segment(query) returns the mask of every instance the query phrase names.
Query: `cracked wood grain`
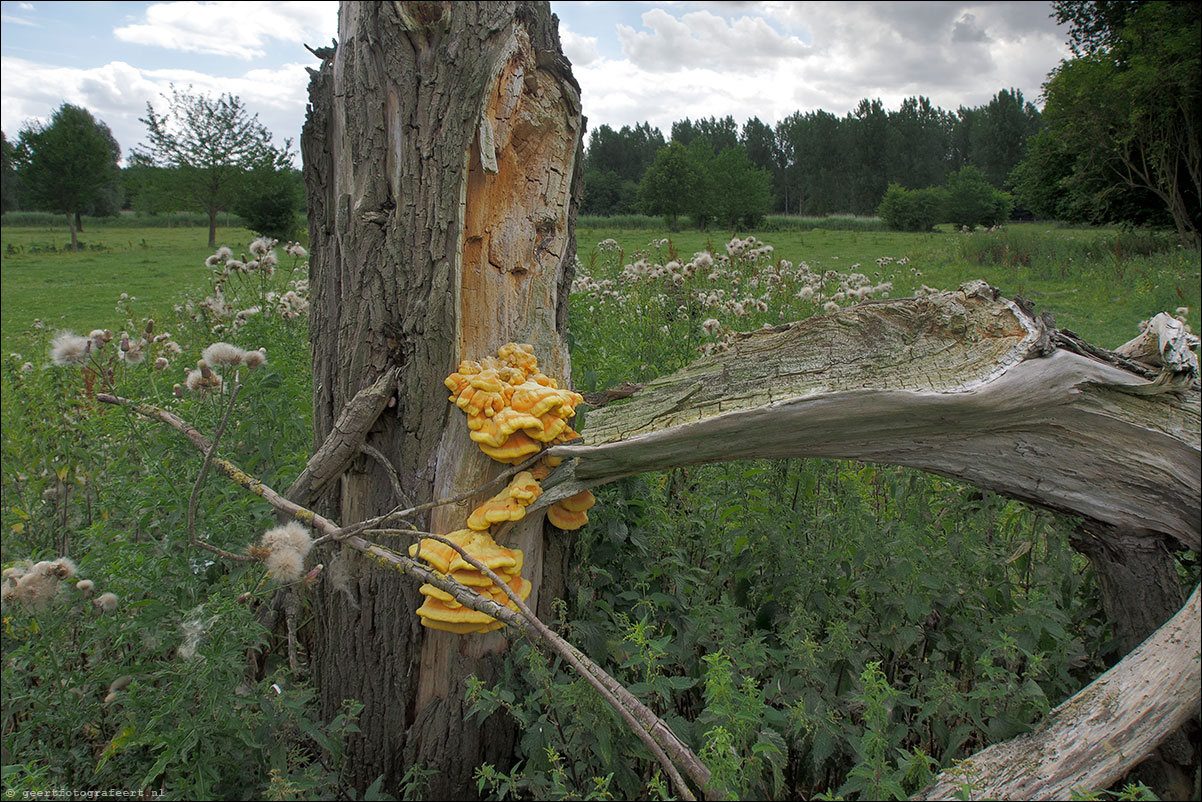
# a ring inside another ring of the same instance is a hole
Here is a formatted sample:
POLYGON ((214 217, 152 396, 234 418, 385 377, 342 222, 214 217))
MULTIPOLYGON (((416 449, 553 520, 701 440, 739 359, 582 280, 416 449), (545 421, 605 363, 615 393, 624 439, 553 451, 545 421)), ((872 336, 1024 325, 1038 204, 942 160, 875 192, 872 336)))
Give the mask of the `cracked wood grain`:
POLYGON ((738 336, 726 353, 700 359, 675 374, 653 381, 627 401, 590 413, 582 444, 558 446, 550 453, 570 459, 548 482, 540 507, 579 489, 629 474, 690 464, 746 458, 821 457, 855 459, 920 468, 1058 511, 1079 515, 1138 536, 1172 538, 1182 547, 1199 549, 1201 464, 1199 386, 1189 379, 1174 392, 1144 393, 1152 381, 1108 362, 1058 348, 1041 357, 1037 345, 1047 337, 1039 322, 977 283, 959 290, 921 298, 864 304, 783 327, 738 336))

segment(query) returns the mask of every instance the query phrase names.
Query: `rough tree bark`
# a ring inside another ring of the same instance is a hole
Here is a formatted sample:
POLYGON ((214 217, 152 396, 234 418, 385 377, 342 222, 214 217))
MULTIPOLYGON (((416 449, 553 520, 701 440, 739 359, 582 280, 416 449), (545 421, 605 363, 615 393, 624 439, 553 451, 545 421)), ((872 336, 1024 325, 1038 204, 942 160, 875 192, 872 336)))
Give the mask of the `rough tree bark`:
MULTIPOLYGON (((310 221, 315 443, 323 444, 344 404, 395 366, 398 370, 395 404, 381 416, 366 441, 392 461, 405 492, 418 503, 478 486, 501 467, 484 457, 468 438, 463 416, 448 403, 443 380, 462 359, 489 355, 508 340, 534 343, 542 371, 563 380, 569 376, 568 352, 562 340, 575 247, 572 231, 578 195, 582 130, 578 87, 559 46, 556 22, 546 2, 398 2, 341 4, 338 44, 311 78, 310 107, 302 139, 310 221)), ((421 600, 412 583, 345 552, 327 554, 322 591, 316 595, 312 662, 325 716, 332 716, 347 697, 364 703, 359 732, 348 745, 352 781, 361 788, 382 774, 391 789, 411 764, 438 769, 427 791, 434 798, 467 798, 476 792, 471 772, 484 760, 506 766, 513 750, 513 726, 498 718, 469 722, 463 680, 473 673, 487 684, 496 681, 503 634, 459 636, 422 629, 414 612, 421 600)), ((382 513, 396 504, 387 470, 359 458, 317 505, 349 523, 382 513)), ((508 541, 525 551, 525 573, 542 599, 556 592, 558 559, 544 560, 542 516, 528 516, 508 541)), ((459 529, 472 506, 466 503, 434 511, 420 526, 438 532, 459 529)))

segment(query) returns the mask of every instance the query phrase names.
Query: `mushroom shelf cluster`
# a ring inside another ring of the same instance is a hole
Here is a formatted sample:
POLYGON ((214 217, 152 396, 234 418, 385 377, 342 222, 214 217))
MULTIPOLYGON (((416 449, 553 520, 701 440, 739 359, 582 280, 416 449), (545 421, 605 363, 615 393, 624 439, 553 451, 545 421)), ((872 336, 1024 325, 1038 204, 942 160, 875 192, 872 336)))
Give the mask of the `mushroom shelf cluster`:
POLYGON ((579 436, 567 423, 584 399, 579 393, 559 388, 557 381, 538 371, 537 360, 530 345, 510 343, 499 349, 497 358, 463 362, 444 382, 452 394, 450 400, 467 414, 471 438, 485 454, 498 461, 516 464, 541 450, 545 445, 572 440, 579 436))
MULTIPOLYGON (((523 562, 522 552, 504 547, 496 543, 487 531, 469 529, 456 530, 445 537, 496 573, 523 602, 531 592, 532 584, 520 575, 523 562)), ((428 583, 418 589, 426 598, 417 613, 425 627, 461 634, 492 631, 504 625, 490 616, 463 606, 449 594, 428 583)), ((476 593, 516 610, 516 606, 508 597, 504 589, 496 586, 492 579, 469 564, 454 549, 442 542, 427 538, 410 548, 410 555, 424 560, 434 569, 473 589, 476 593)))
MULTIPOLYGON (((499 349, 497 357, 464 362, 446 380, 452 402, 467 414, 471 439, 492 459, 518 465, 551 444, 575 439, 578 435, 568 424, 584 397, 570 390, 560 389, 556 380, 539 372, 532 345, 510 343, 499 349)), ((521 576, 522 552, 502 546, 493 539, 491 527, 523 519, 526 508, 543 493, 539 483, 560 460, 546 456, 530 470, 517 473, 505 489, 475 509, 467 519, 467 527, 444 536, 498 575, 520 599, 527 599, 533 583, 521 576)), ((517 607, 502 588, 495 585, 492 579, 465 561, 451 546, 429 537, 410 547, 410 556, 424 560, 436 571, 513 610, 517 607)), ((428 583, 419 589, 426 599, 416 613, 425 627, 461 634, 492 631, 504 625, 489 615, 464 607, 449 594, 428 583)), ((584 491, 549 507, 546 519, 561 529, 575 530, 587 523, 587 511, 596 502, 591 492, 584 491)))

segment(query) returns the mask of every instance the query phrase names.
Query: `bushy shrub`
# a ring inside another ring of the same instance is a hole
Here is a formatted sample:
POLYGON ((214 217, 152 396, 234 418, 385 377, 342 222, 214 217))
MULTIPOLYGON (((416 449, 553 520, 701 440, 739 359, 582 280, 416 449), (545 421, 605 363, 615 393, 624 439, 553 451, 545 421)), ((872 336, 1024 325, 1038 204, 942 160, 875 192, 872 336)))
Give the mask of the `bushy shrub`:
POLYGON ((959 228, 974 228, 979 225, 988 227, 1000 224, 1008 219, 1014 205, 1012 196, 993 187, 980 170, 971 165, 949 175, 947 181, 945 218, 959 228))
POLYGON ((298 221, 297 210, 301 201, 301 186, 298 172, 290 169, 276 169, 272 166, 262 166, 248 172, 245 183, 232 203, 232 208, 245 222, 247 227, 259 234, 282 240, 290 239, 295 235, 298 221))
POLYGON ((904 231, 930 231, 940 219, 946 205, 947 193, 943 188, 932 187, 920 190, 907 190, 897 184, 890 184, 877 211, 878 215, 890 229, 904 231))

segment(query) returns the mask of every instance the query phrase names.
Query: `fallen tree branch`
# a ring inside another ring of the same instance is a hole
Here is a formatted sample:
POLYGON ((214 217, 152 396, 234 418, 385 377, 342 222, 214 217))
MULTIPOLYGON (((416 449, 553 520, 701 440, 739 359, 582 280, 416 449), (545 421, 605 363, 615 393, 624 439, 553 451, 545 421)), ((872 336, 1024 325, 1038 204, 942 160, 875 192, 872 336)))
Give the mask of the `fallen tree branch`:
POLYGON ((969 787, 972 799, 1029 800, 1068 799, 1073 791, 1089 791, 1110 786, 1145 758, 1169 734, 1197 715, 1202 697, 1202 632, 1199 628, 1200 591, 1197 587, 1181 610, 1128 656, 1054 710, 1031 732, 984 749, 941 774, 914 799, 950 799, 969 787))
MULTIPOLYGON (((1159 540, 1166 535, 1189 550, 1202 548, 1202 405, 1195 373, 1143 368, 1119 354, 1102 359, 1063 332, 1052 332, 983 282, 970 282, 955 292, 856 306, 770 329, 737 335, 725 353, 699 359, 674 374, 651 381, 627 402, 590 412, 582 444, 557 445, 548 452, 566 460, 547 480, 533 511, 582 490, 629 474, 707 462, 749 458, 826 457, 910 466, 949 477, 1035 505, 1088 518, 1133 535, 1159 540)), ((1188 365, 1187 354, 1170 363, 1188 365)))
POLYGON ((380 376, 372 385, 359 391, 342 409, 329 435, 308 461, 303 471, 283 495, 303 505, 307 503, 331 481, 343 473, 354 458, 360 454, 368 433, 392 398, 400 372, 399 368, 392 368, 380 376))
POLYGON ((642 389, 644 385, 628 382, 624 382, 620 385, 601 391, 584 393, 583 397, 586 403, 590 408, 597 409, 615 401, 629 398, 642 389))
POLYGON ((543 453, 537 453, 519 464, 507 469, 483 484, 471 490, 450 497, 439 499, 403 509, 398 506, 386 513, 345 527, 316 541, 317 545, 329 539, 341 538, 362 533, 371 529, 383 529, 393 522, 406 519, 439 507, 457 503, 506 485, 511 477, 535 464, 543 457, 543 453))
MULTIPOLYGON (((109 394, 98 394, 97 398, 104 403, 124 406, 146 417, 164 422, 181 433, 206 455, 206 462, 216 467, 232 481, 262 498, 277 510, 323 533, 313 544, 334 540, 424 583, 429 583, 452 595, 462 606, 484 613, 533 638, 544 640, 590 683, 619 714, 667 771, 683 799, 696 799, 673 765, 673 757, 703 790, 708 784, 710 773, 692 751, 680 741, 666 724, 601 668, 568 642, 544 625, 496 574, 443 536, 418 530, 380 530, 379 534, 401 534, 418 537, 432 537, 450 545, 468 562, 491 577, 519 607, 520 613, 478 594, 470 588, 395 551, 371 542, 281 495, 228 460, 212 457, 221 431, 211 444, 195 428, 174 414, 156 407, 109 394)), ((251 560, 248 556, 222 552, 234 559, 251 560)), ((506 474, 516 473, 523 466, 516 466, 506 474)), ((452 500, 443 500, 432 505, 451 503, 452 500)), ((462 496, 469 497, 480 491, 473 491, 462 496)), ((500 483, 501 476, 488 484, 500 483)))

